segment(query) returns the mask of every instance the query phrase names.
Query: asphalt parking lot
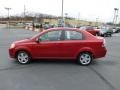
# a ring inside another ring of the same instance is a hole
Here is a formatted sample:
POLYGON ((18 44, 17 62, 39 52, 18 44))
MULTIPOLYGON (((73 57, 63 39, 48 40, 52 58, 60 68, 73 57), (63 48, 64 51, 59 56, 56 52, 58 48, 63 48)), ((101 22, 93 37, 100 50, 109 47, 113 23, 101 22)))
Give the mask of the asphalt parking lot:
POLYGON ((120 90, 120 39, 120 32, 119 34, 115 34, 111 37, 106 37, 107 48, 108 50, 107 54, 105 58, 97 59, 92 65, 88 66, 80 66, 76 64, 73 62, 67 62, 57 61, 59 62, 51 61, 42 61, 32 62, 31 64, 25 65, 21 65, 15 62, 13 59, 9 58, 8 51, 8 49, 10 45, 13 41, 22 39, 30 37, 39 32, 37 32, 21 29, 12 29, 14 28, 9 29, 2 26, 0 26, 0 90, 120 90))

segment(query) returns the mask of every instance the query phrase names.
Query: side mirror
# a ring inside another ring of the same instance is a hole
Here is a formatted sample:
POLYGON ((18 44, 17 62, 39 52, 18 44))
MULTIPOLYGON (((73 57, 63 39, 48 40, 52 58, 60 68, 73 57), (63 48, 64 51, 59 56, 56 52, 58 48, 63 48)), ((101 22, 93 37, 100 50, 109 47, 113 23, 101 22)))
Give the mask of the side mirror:
POLYGON ((36 42, 39 43, 40 41, 39 37, 38 39, 37 37, 36 42))

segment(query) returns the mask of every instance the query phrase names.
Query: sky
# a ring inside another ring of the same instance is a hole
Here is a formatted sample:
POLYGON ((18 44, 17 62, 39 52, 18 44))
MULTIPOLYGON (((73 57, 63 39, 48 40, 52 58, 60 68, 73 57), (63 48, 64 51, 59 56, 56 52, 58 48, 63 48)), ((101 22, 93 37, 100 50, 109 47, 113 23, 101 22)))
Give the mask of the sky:
MULTIPOLYGON (((109 22, 113 20, 114 10, 114 8, 119 8, 120 10, 120 0, 64 0, 64 16, 66 12, 69 15, 67 16, 78 18, 83 20, 96 21, 96 18, 99 21, 105 22, 109 22)), ((6 7, 8 7, 13 8, 10 11, 10 15, 13 15, 20 14, 24 12, 24 4, 26 8, 26 13, 29 12, 34 12, 48 14, 59 16, 61 15, 61 4, 62 0, 0 0, 0 16, 7 16, 7 10, 3 9, 6 7)), ((117 20, 120 21, 120 18, 117 20)))

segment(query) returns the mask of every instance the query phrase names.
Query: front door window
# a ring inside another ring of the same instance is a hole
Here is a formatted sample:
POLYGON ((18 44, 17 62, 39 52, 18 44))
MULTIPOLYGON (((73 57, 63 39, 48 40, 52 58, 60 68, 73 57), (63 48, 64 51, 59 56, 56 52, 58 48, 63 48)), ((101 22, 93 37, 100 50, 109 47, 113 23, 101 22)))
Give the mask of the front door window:
POLYGON ((62 31, 58 30, 60 31, 55 30, 57 31, 50 31, 46 33, 45 34, 40 36, 39 39, 42 41, 56 41, 60 40, 61 34, 62 31))

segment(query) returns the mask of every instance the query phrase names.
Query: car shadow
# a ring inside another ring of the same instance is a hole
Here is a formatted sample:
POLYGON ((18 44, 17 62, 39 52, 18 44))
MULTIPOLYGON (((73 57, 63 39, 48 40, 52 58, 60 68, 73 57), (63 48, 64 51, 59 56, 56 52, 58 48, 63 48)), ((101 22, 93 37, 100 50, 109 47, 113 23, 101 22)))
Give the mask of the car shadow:
MULTIPOLYGON (((78 64, 76 60, 65 60, 51 59, 40 59, 36 60, 32 60, 30 63, 30 65, 69 65, 80 66, 85 67, 82 65, 78 64)), ((95 66, 100 62, 96 61, 94 61, 89 65, 87 66, 95 66)))
MULTIPOLYGON (((51 59, 36 59, 38 60, 35 59, 33 60, 28 64, 24 64, 27 66, 31 65, 29 66, 34 65, 70 65, 81 66, 83 66, 79 64, 74 60, 65 60, 51 59)), ((97 66, 101 65, 104 66, 104 65, 108 66, 112 66, 120 64, 120 63, 116 62, 118 61, 104 60, 95 60, 89 65, 87 66, 97 66)), ((11 63, 17 66, 17 65, 20 66, 21 66, 16 60, 12 60, 11 63)))
POLYGON ((109 60, 96 60, 92 62, 92 66, 102 65, 103 66, 115 66, 119 64, 120 64, 120 63, 114 60, 113 61, 109 60))
POLYGON ((63 60, 53 59, 55 60, 51 59, 41 59, 37 60, 32 60, 30 64, 56 64, 57 66, 57 64, 61 65, 62 64, 72 65, 76 64, 76 61, 74 60, 63 60))

